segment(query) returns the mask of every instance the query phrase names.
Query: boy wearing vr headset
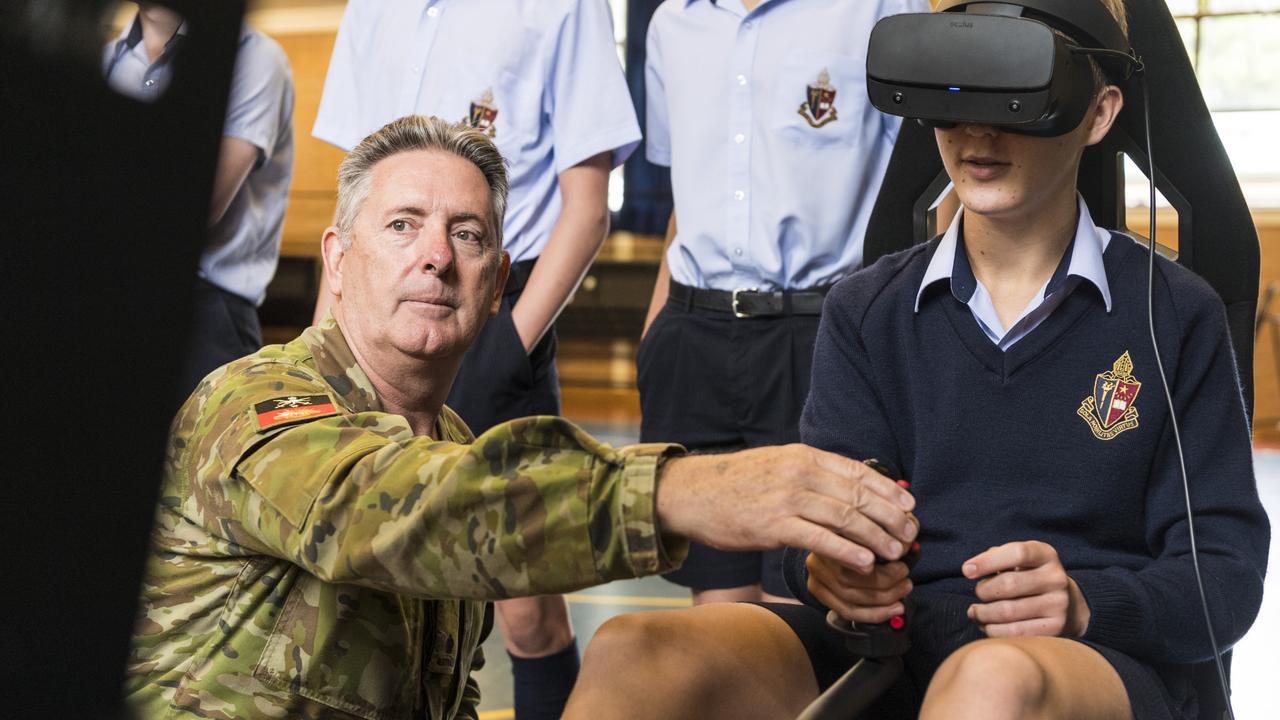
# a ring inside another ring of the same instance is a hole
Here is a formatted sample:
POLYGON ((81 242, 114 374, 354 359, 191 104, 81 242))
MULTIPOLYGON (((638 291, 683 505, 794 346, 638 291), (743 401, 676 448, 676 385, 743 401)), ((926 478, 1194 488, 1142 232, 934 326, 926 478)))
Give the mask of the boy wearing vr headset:
MULTIPOLYGON (((1082 151, 1105 137, 1121 109, 1124 95, 1079 49, 1102 44, 1048 11, 1077 12, 1050 2, 1001 3, 1031 10, 1012 22, 1040 21, 1069 42, 1070 63, 1089 62, 1095 79, 1081 120, 1066 127, 994 124, 932 117, 941 156, 963 206, 946 233, 926 244, 888 257, 837 285, 827 298, 816 344, 812 388, 800 426, 804 442, 854 458, 876 458, 894 477, 906 477, 917 500, 919 556, 910 570, 902 560, 908 548, 870 569, 845 567, 818 555, 788 554, 787 582, 806 605, 726 605, 617 617, 596 633, 566 717, 602 717, 624 707, 628 717, 794 717, 857 660, 825 622, 826 608, 858 624, 894 622, 911 640, 903 674, 863 717, 982 718, 1192 718, 1200 711, 1194 684, 1213 664, 1193 562, 1179 461, 1148 324, 1148 291, 1152 296, 1155 332, 1185 443, 1185 463, 1209 615, 1223 649, 1242 638, 1259 610, 1270 530, 1253 480, 1250 438, 1222 303, 1209 286, 1187 269, 1160 259, 1149 291, 1146 250, 1129 237, 1097 227, 1075 188, 1082 151)), ((1122 0, 1101 0, 1121 33, 1126 33, 1122 0)), ((966 30, 966 15, 956 15, 950 26, 966 30)))

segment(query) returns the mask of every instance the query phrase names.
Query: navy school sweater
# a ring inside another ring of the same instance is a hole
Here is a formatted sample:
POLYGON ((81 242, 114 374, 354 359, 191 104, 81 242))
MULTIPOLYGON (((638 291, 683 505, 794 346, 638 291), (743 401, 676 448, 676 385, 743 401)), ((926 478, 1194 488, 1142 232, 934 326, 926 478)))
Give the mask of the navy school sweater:
MULTIPOLYGON (((921 556, 912 573, 918 609, 914 629, 929 628, 951 636, 951 646, 981 635, 964 616, 975 584, 961 576, 961 562, 990 547, 1013 541, 1040 540, 1053 546, 1090 605, 1091 619, 1084 639, 1159 665, 1212 659, 1190 557, 1184 496, 1164 396, 1151 347, 1147 318, 1147 249, 1117 233, 1103 256, 1114 305, 1109 313, 1097 288, 1084 282, 1038 328, 1003 353, 983 334, 968 308, 953 297, 946 282, 931 286, 914 313, 916 291, 939 240, 886 257, 835 286, 826 301, 815 349, 811 390, 801 421, 802 441, 856 459, 877 458, 911 482, 921 526, 921 556), (934 604, 938 617, 928 617, 930 596, 956 598, 956 602, 934 604)), ((1157 337, 1180 423, 1203 577, 1217 640, 1224 650, 1244 635, 1259 610, 1270 534, 1252 471, 1250 436, 1222 303, 1212 289, 1191 271, 1158 257, 1154 290, 1157 337)), ((805 588, 804 553, 789 551, 784 572, 796 596, 821 607, 805 588)))

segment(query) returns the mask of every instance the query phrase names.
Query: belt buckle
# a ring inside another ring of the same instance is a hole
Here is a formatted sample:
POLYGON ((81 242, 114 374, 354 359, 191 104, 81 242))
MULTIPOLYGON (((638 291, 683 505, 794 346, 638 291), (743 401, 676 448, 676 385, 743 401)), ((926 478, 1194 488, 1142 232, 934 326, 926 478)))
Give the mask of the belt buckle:
POLYGON ((739 310, 739 294, 745 292, 758 292, 758 287, 750 287, 748 288, 739 288, 732 291, 731 307, 734 315, 737 318, 743 319, 752 317, 751 313, 744 313, 739 310))

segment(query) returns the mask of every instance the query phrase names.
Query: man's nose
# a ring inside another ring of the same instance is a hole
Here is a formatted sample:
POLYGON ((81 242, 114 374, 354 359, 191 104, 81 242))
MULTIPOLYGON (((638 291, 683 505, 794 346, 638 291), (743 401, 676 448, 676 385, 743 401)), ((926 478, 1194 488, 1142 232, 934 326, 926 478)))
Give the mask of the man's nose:
POLYGON ((448 273, 454 265, 454 250, 447 228, 427 228, 420 238, 419 242, 421 256, 420 261, 423 271, 440 275, 448 273))

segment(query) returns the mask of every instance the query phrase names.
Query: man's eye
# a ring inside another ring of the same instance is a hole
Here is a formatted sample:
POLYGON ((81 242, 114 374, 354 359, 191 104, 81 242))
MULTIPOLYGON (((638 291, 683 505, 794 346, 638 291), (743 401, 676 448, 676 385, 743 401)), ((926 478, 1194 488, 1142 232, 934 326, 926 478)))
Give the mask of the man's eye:
POLYGON ((391 229, 397 232, 404 232, 410 229, 410 225, 407 221, 398 219, 391 222, 390 225, 391 229))
POLYGON ((463 229, 465 230, 457 230, 454 234, 456 238, 465 242, 475 242, 479 240, 478 234, 472 231, 463 229))

